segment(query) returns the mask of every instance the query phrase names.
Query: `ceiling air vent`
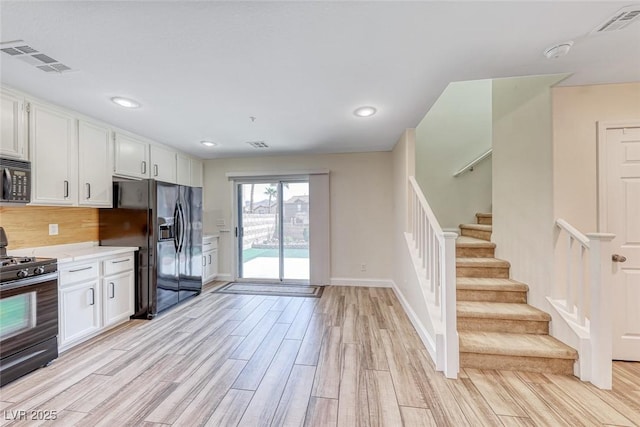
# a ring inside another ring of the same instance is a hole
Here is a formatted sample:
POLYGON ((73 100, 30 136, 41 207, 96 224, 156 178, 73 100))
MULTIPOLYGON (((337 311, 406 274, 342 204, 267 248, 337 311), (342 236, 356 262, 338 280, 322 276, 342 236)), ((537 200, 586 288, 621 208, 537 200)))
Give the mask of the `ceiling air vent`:
POLYGON ((599 25, 593 30, 592 29, 591 34, 613 31, 622 30, 640 17, 640 5, 634 5, 623 8, 618 11, 611 17, 599 25))
POLYGON ((5 42, 0 43, 0 50, 14 58, 19 59, 47 73, 61 73, 73 71, 70 67, 28 45, 22 40, 15 40, 17 41, 5 42))
POLYGON ((253 142, 246 142, 254 148, 260 149, 264 149, 270 147, 263 141, 251 141, 253 142))

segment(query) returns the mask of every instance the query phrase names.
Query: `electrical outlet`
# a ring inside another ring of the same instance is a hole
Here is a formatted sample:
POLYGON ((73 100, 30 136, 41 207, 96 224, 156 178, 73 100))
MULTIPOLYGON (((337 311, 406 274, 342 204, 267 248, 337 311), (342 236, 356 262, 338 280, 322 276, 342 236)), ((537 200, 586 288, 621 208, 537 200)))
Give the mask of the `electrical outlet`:
POLYGON ((58 224, 49 224, 49 234, 50 236, 54 235, 58 235, 59 231, 58 224))
POLYGON ((367 268, 366 264, 364 263, 362 263, 361 266, 361 272, 365 272, 367 268))

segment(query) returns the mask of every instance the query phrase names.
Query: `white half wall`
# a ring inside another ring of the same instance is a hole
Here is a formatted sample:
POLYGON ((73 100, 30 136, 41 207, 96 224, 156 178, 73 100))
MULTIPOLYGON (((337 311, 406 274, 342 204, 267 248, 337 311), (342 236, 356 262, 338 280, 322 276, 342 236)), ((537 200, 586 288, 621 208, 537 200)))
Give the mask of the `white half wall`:
POLYGON ((491 157, 478 164, 473 171, 454 177, 455 172, 487 151, 492 145, 492 80, 488 80, 457 82, 449 84, 415 130, 415 177, 443 229, 457 229, 461 223, 475 223, 475 212, 491 212, 492 175, 491 157))
POLYGON ((496 257, 507 260, 511 263, 511 278, 529 284, 528 303, 545 310, 553 279, 554 250, 553 172, 552 151, 551 86, 563 79, 565 75, 529 77, 500 79, 493 81, 493 226, 492 241, 496 243, 496 257))
POLYGON ((317 155, 278 156, 214 159, 205 161, 204 178, 204 232, 220 232, 219 249, 219 267, 221 275, 231 274, 234 257, 234 240, 232 211, 233 195, 233 186, 226 176, 227 172, 280 172, 325 169, 330 170, 330 252, 331 278, 342 278, 352 280, 384 280, 387 285, 392 277, 393 254, 392 235, 393 225, 392 156, 390 152, 317 155))

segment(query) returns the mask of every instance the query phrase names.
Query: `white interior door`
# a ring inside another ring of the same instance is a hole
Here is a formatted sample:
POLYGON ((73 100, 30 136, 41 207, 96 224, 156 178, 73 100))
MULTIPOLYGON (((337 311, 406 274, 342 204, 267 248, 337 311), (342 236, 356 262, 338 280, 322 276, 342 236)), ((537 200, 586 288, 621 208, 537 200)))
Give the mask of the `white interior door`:
POLYGON ((601 175, 605 180, 602 197, 602 223, 604 231, 616 234, 612 244, 613 257, 618 260, 612 259, 612 269, 614 280, 612 284, 613 300, 613 358, 619 360, 640 361, 640 122, 637 126, 600 129, 604 144, 600 152, 605 158, 601 163, 601 175))

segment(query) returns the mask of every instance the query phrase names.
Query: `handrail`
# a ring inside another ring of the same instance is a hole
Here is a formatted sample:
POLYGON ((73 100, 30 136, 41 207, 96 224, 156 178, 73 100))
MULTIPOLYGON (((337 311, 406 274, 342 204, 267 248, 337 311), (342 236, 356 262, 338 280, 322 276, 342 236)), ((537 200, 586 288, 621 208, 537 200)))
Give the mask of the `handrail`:
POLYGON ((585 235, 578 230, 566 221, 563 219, 557 219, 556 224, 559 228, 563 229, 576 240, 582 244, 585 248, 589 249, 589 241, 586 235, 585 235))
POLYGON ((467 164, 455 173, 452 176, 457 177, 463 174, 463 173, 473 171, 475 166, 482 162, 485 159, 492 155, 492 148, 489 148, 487 151, 482 154, 472 161, 467 164))
POLYGON ((436 347, 436 369, 443 371, 448 378, 456 378, 459 370, 459 340, 457 330, 456 305, 456 275, 455 240, 458 234, 443 231, 426 199, 414 177, 409 176, 409 212, 411 216, 408 227, 414 243, 421 276, 425 283, 422 289, 428 302, 439 317, 442 327, 442 345, 436 347))

